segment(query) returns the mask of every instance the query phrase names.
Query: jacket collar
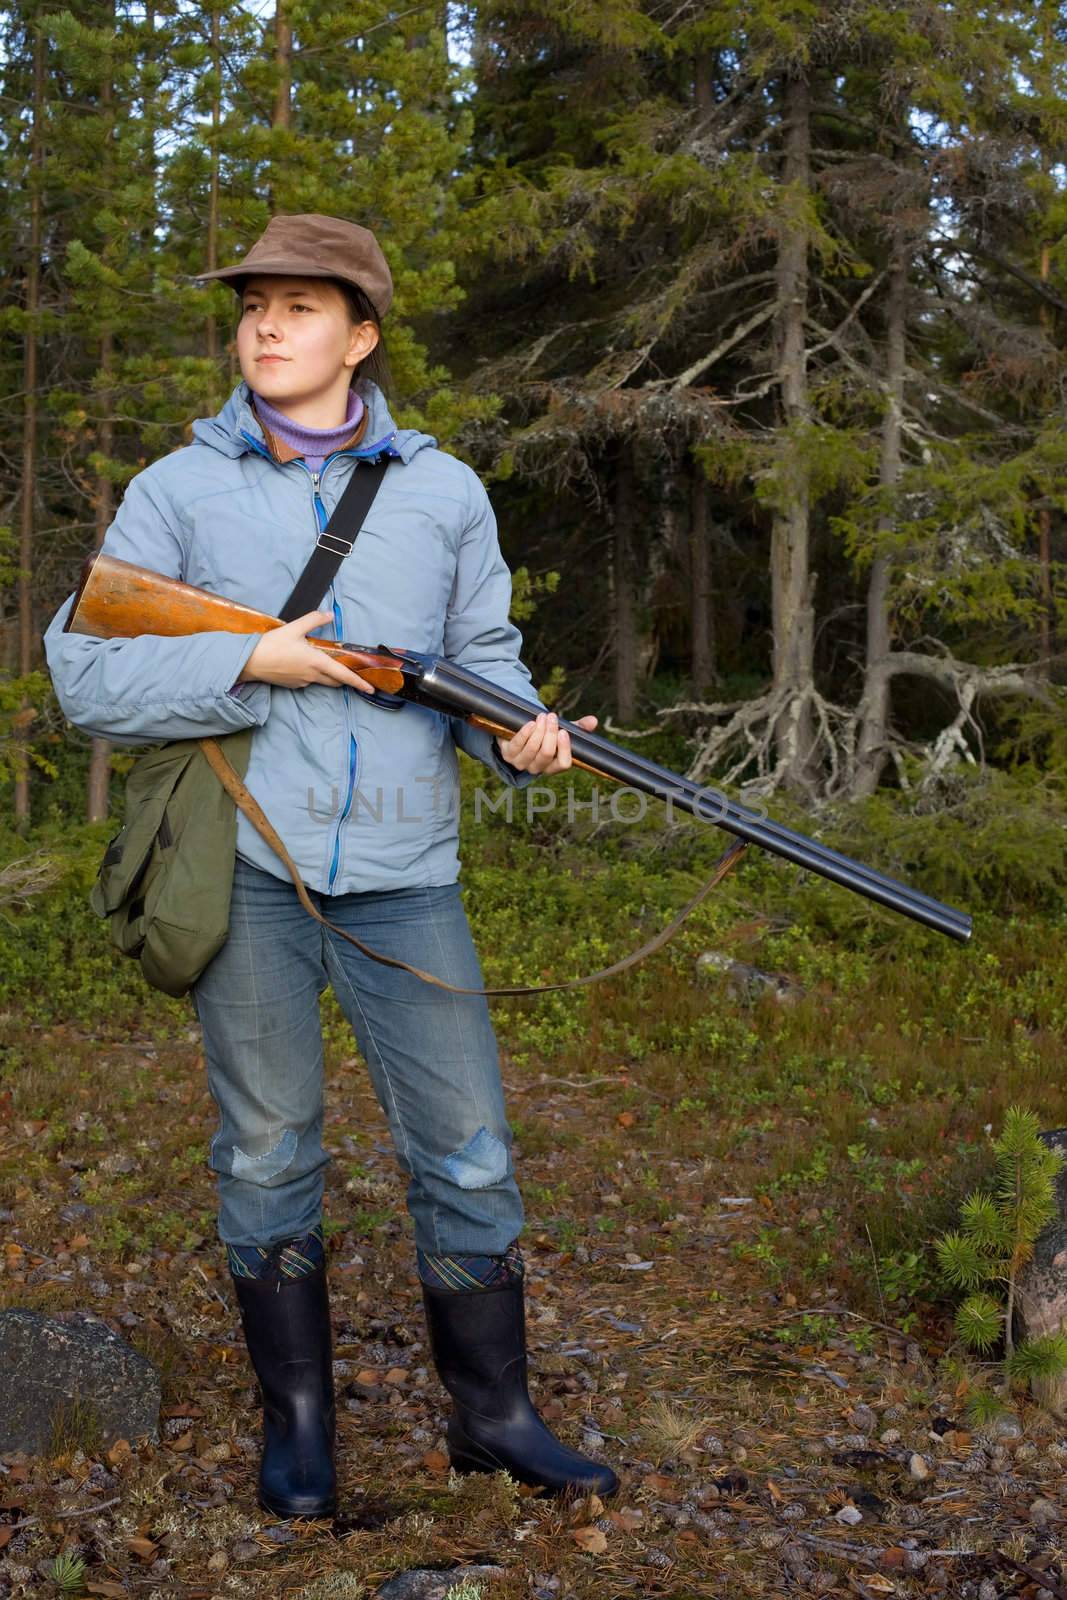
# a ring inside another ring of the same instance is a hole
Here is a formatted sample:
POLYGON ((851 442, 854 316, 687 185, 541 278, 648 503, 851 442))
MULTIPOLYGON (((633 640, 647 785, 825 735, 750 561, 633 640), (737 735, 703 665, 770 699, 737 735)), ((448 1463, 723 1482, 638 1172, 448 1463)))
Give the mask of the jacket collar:
MULTIPOLYGON (((269 452, 270 447, 253 405, 254 395, 242 378, 216 416, 194 420, 191 430, 194 441, 212 448, 233 459, 257 450, 269 452)), ((365 405, 365 430, 356 452, 373 456, 384 451, 398 456, 406 465, 421 449, 437 445, 436 437, 414 429, 397 429, 381 389, 369 379, 359 379, 356 388, 365 405)))
MULTIPOLYGON (((302 459, 304 453, 287 443, 261 421, 255 405, 255 396, 251 395, 250 402, 252 411, 260 425, 267 446, 276 460, 283 464, 296 459, 302 459)), ((338 451, 344 451, 355 447, 366 438, 369 410, 364 406, 360 421, 354 431, 343 443, 336 447, 338 451)))

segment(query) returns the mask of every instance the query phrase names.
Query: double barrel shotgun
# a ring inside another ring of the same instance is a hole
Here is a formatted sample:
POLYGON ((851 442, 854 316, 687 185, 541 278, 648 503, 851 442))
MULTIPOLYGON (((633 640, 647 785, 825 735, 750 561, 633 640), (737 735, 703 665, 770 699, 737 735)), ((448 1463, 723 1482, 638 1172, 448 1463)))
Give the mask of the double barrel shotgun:
MULTIPOLYGON (((724 796, 562 719, 559 724, 570 736, 574 765, 673 804, 692 815, 964 944, 971 938, 970 916, 740 805, 724 796)), ((143 635, 180 636, 209 631, 260 634, 284 625, 280 620, 241 603, 99 552, 87 558, 65 630, 102 638, 131 638, 143 635)), ((311 637, 306 642, 324 651, 375 686, 367 701, 394 713, 410 703, 509 737, 542 709, 438 655, 380 645, 374 648, 311 637)))

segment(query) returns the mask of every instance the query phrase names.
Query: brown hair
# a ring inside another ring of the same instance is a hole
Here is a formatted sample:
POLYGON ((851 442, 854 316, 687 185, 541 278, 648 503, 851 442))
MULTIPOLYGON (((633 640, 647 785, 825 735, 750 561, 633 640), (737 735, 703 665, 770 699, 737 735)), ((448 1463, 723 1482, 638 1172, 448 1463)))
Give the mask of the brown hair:
POLYGON ((362 289, 338 280, 328 280, 341 290, 348 308, 350 320, 354 325, 366 321, 372 321, 378 329, 379 336, 377 345, 354 369, 351 385, 355 384, 358 379, 367 378, 378 386, 385 397, 389 398, 393 383, 390 365, 381 329, 381 322, 377 310, 362 289))
MULTIPOLYGON (((337 279, 330 278, 323 280, 340 291, 345 302, 350 322, 353 326, 366 321, 372 321, 378 330, 379 337, 376 346, 353 370, 350 387, 354 386, 360 379, 367 379, 375 383, 386 398, 390 398, 393 383, 390 365, 381 328, 381 321, 378 311, 362 289, 337 279)), ((238 301, 238 322, 241 315, 241 301, 247 279, 231 279, 238 301)))

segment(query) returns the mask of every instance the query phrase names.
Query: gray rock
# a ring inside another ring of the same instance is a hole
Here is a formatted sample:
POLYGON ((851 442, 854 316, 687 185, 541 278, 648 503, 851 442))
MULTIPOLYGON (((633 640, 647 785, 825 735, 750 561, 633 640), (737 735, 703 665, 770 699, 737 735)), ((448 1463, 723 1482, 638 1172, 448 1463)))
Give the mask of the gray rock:
POLYGON ((103 1158, 99 1164, 99 1170, 110 1176, 126 1175, 140 1170, 140 1164, 133 1156, 123 1152, 115 1152, 103 1158))
POLYGON ((1007 1412, 992 1418, 982 1426, 979 1436, 993 1440, 1012 1440, 1021 1438, 1023 1434, 1023 1427, 1019 1417, 1012 1413, 1007 1412))
POLYGON ((850 1420, 858 1433, 868 1436, 874 1433, 878 1423, 878 1419, 872 1408, 864 1403, 858 1403, 853 1407, 850 1420))
POLYGON ((705 976, 713 971, 727 974, 731 989, 740 997, 753 1000, 769 993, 781 1004, 794 1004, 805 992, 800 985, 786 975, 768 973, 752 965, 738 961, 720 951, 706 951, 696 959, 697 976, 705 976))
POLYGON ((376 1591, 376 1600, 443 1600, 449 1591, 465 1581, 486 1583, 503 1575, 503 1568, 495 1565, 459 1566, 448 1570, 413 1569, 395 1575, 376 1591))
POLYGON ((1038 1526, 1046 1526, 1061 1519, 1061 1511, 1057 1504, 1047 1498, 1039 1497, 1033 1501, 1029 1509, 1029 1517, 1031 1522, 1038 1526))
POLYGON ((77 1311, 50 1316, 18 1308, 0 1311, 0 1371, 5 1375, 0 1391, 0 1454, 21 1450, 33 1455, 45 1453, 51 1444, 53 1417, 74 1402, 93 1407, 105 1446, 122 1437, 132 1441, 145 1436, 158 1442, 161 1395, 160 1374, 151 1362, 119 1338, 103 1320, 89 1313, 77 1311))

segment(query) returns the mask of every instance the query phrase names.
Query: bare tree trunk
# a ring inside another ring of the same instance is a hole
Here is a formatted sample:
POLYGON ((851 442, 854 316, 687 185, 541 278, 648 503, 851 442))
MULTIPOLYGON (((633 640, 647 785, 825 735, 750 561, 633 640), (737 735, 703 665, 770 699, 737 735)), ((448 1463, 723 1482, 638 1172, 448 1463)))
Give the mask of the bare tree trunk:
MULTIPOLYGON (((1041 506, 1037 514, 1039 590, 1038 641, 1040 669, 1046 679, 1051 673, 1054 611, 1051 552, 1051 512, 1047 506, 1041 506)), ((1041 10, 1042 49, 1040 90, 1052 100, 1055 90, 1053 67, 1054 32, 1061 10, 1058 0, 1044 0, 1041 10)), ((1042 283, 1048 283, 1050 275, 1050 240, 1041 240, 1039 275, 1042 283)), ((1039 311, 1041 326, 1050 340, 1054 339, 1051 307, 1043 301, 1039 311)), ((1043 142, 1041 156, 1042 171, 1047 179, 1052 168, 1048 144, 1043 142)))
MULTIPOLYGON (((1046 678, 1050 675, 1053 649, 1053 633, 1052 628, 1054 612, 1051 552, 1051 512, 1047 506, 1041 506, 1037 514, 1039 587, 1038 638, 1040 669, 1046 678)), ((1050 274, 1050 245, 1048 240, 1042 242, 1040 260, 1040 279, 1047 284, 1050 274)), ((1043 325, 1051 338, 1051 308, 1043 302, 1039 314, 1043 325)))
MULTIPOLYGON (((789 495, 773 517, 771 548, 774 689, 788 700, 774 727, 777 757, 790 788, 801 791, 812 787, 813 721, 809 697, 813 688, 814 629, 811 574, 809 569, 810 515, 809 478, 801 444, 788 442, 789 495)), ((781 409, 785 425, 798 430, 810 420, 810 409, 805 353, 805 326, 808 292, 808 239, 804 213, 810 186, 810 120, 808 84, 801 78, 789 78, 784 89, 785 144, 783 212, 776 270, 776 283, 779 307, 775 328, 781 409)))
MULTIPOLYGON (((872 563, 868 586, 865 684, 860 710, 860 729, 852 793, 859 798, 869 796, 877 786, 888 754, 887 742, 891 685, 889 595, 890 557, 879 553, 872 563)), ((882 490, 892 494, 899 481, 901 466, 901 432, 905 376, 905 335, 907 308, 908 252, 906 239, 898 238, 894 243, 886 307, 886 379, 887 405, 882 428, 879 479, 882 490)), ((893 522, 893 513, 887 512, 878 520, 878 535, 888 534, 893 522)))
MULTIPOLYGON (((95 736, 91 741, 86 810, 87 820, 93 822, 106 819, 109 812, 110 790, 110 764, 111 742, 105 738, 95 736)), ((95 488, 95 547, 99 549, 114 517, 114 489, 110 479, 102 474, 97 477, 95 488)), ((109 408, 99 425, 98 436, 99 449, 104 456, 111 458, 114 446, 114 432, 109 408)), ((101 335, 100 366, 102 375, 109 381, 113 373, 113 337, 108 329, 101 335)), ((105 407, 110 408, 113 399, 109 382, 105 382, 101 398, 105 407)))
MULTIPOLYGON (((272 129, 290 129, 291 122, 292 29, 287 16, 284 0, 276 0, 276 8, 274 21, 275 63, 277 70, 277 81, 272 117, 272 129)), ((268 206, 271 216, 275 214, 277 206, 273 164, 268 189, 268 206)))
MULTIPOLYGON (((86 817, 91 822, 107 819, 109 808, 111 742, 105 738, 95 736, 91 742, 86 792, 86 817)), ((112 330, 108 327, 102 331, 100 345, 100 369, 105 381, 99 398, 105 410, 97 434, 99 449, 107 459, 113 457, 114 433, 111 417, 114 401, 112 386, 114 349, 112 330)), ((105 474, 99 474, 95 486, 95 547, 99 550, 114 513, 113 484, 105 474)), ((113 124, 113 85, 109 75, 101 84, 101 100, 108 136, 113 124)), ((104 143, 105 181, 112 166, 110 137, 104 143)), ((108 8, 114 18, 114 3, 108 8)))
POLYGON ((616 716, 623 723, 633 722, 636 712, 637 639, 633 536, 634 522, 634 472, 632 443, 626 438, 619 440, 616 462, 614 503, 613 585, 615 645, 615 690, 616 716))
MULTIPOLYGON (((42 188, 44 149, 42 125, 45 99, 43 34, 39 25, 35 30, 34 61, 33 123, 31 151, 31 230, 26 280, 26 310, 31 321, 24 338, 24 388, 26 397, 22 433, 22 482, 19 559, 21 573, 18 584, 18 672, 23 676, 31 671, 34 632, 32 594, 34 489, 36 471, 37 417, 37 337, 33 319, 39 308, 40 289, 39 268, 41 254, 42 188)), ((14 789, 14 821, 20 831, 28 827, 30 811, 29 769, 24 750, 19 752, 14 789)), ((15 734, 22 743, 33 713, 24 702, 15 734)))
POLYGON ((707 478, 699 462, 691 461, 689 540, 691 650, 691 673, 694 694, 699 697, 714 683, 716 677, 714 635, 711 608, 711 571, 707 503, 707 478))
MULTIPOLYGON (((219 136, 221 119, 220 48, 219 10, 216 5, 211 12, 211 58, 215 86, 211 109, 210 168, 209 201, 205 271, 216 270, 218 263, 219 208, 219 136)), ((217 319, 213 313, 207 317, 206 334, 207 354, 213 365, 218 363, 219 347, 217 319)))

